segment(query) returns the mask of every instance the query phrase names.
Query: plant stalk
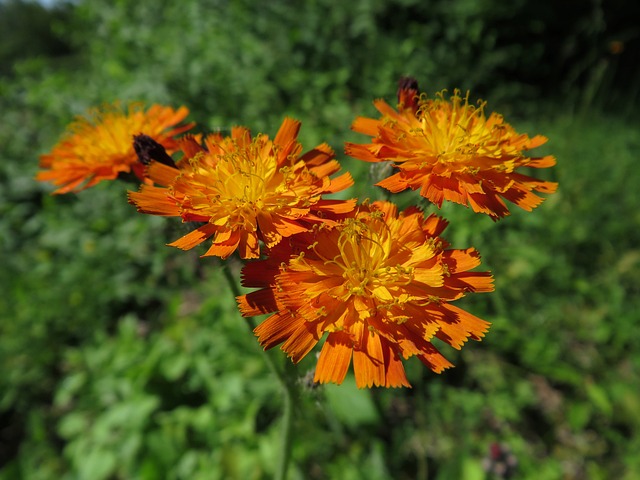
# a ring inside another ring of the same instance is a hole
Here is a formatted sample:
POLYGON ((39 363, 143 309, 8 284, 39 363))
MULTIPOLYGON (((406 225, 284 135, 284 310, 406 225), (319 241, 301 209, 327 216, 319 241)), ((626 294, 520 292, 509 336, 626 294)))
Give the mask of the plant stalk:
MULTIPOLYGON (((283 397, 283 406, 281 438, 278 461, 274 477, 274 480, 286 480, 288 468, 290 462, 292 443, 293 407, 296 386, 295 382, 296 376, 296 370, 294 365, 287 357, 286 361, 284 371, 278 368, 269 352, 264 351, 264 356, 267 366, 276 377, 281 385, 283 397)), ((234 296, 237 297, 241 295, 241 291, 235 278, 229 267, 229 261, 222 262, 222 270, 226 280, 234 296)), ((245 317, 247 325, 253 336, 256 325, 254 317, 245 317)))

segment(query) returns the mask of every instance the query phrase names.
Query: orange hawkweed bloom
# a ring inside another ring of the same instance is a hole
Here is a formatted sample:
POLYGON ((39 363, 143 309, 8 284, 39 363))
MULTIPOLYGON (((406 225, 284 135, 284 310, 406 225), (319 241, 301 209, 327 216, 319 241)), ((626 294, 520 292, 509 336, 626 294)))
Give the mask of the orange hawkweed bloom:
POLYGON ((336 226, 320 225, 309 232, 293 236, 272 249, 267 259, 246 264, 243 270, 243 285, 260 289, 237 298, 241 313, 246 316, 275 312, 254 330, 260 342, 267 350, 283 342, 281 347, 297 364, 327 334, 316 368, 314 382, 341 384, 345 377, 352 359, 357 387, 385 386, 390 387, 410 386, 401 361, 415 355, 428 367, 438 373, 452 366, 430 341, 434 336, 458 350, 468 338, 480 341, 490 324, 449 303, 469 292, 488 292, 493 290, 492 278, 489 272, 469 272, 481 262, 475 249, 447 249, 448 245, 440 236, 448 222, 433 214, 425 219, 421 210, 414 206, 399 214, 395 205, 388 202, 376 202, 363 207, 336 226))
POLYGON ((204 222, 205 224, 169 245, 189 250, 214 235, 213 243, 204 255, 226 258, 238 249, 241 258, 257 258, 260 254, 260 239, 270 248, 283 238, 308 230, 313 223, 330 221, 353 210, 356 200, 336 200, 322 199, 323 195, 338 192, 352 185, 354 179, 347 173, 331 180, 329 176, 341 169, 332 149, 326 144, 322 144, 301 156, 302 145, 296 140, 301 122, 286 117, 273 141, 264 133, 253 138, 245 127, 234 127, 229 138, 213 133, 206 138, 204 148, 189 136, 182 141, 182 148, 185 154, 175 169, 153 161, 146 172, 152 180, 163 187, 143 185, 139 192, 130 192, 129 199, 143 213, 167 216, 179 216, 186 222, 204 222))
POLYGON ((37 174, 36 179, 42 181, 48 181, 59 187, 54 193, 59 194, 82 190, 92 186, 103 180, 113 180, 121 173, 133 172, 139 179, 144 180, 144 166, 139 162, 133 147, 133 136, 142 133, 151 137, 171 153, 177 149, 177 143, 174 137, 192 128, 193 124, 177 125, 185 119, 189 112, 185 106, 175 110, 170 107, 155 105, 146 110, 139 104, 130 104, 125 112, 117 103, 91 111, 87 117, 79 117, 69 126, 65 135, 49 154, 40 156, 40 166, 43 170, 37 174))
POLYGON ((420 194, 439 207, 446 200, 469 206, 476 212, 484 213, 496 220, 509 214, 504 198, 529 212, 544 200, 532 192, 554 193, 557 183, 539 180, 515 171, 521 167, 544 168, 555 165, 554 156, 529 158, 523 152, 543 144, 548 140, 540 135, 530 138, 524 134, 518 134, 500 115, 493 113, 486 118, 483 102, 477 107, 469 104, 468 94, 463 98, 457 90, 448 100, 442 92, 434 100, 417 94, 417 82, 402 81, 398 95, 399 103, 397 111, 380 99, 373 103, 382 115, 380 119, 358 117, 351 126, 353 130, 373 137, 370 144, 347 143, 345 150, 348 155, 369 162, 391 161, 400 171, 376 184, 394 193, 407 189, 420 190, 420 194))

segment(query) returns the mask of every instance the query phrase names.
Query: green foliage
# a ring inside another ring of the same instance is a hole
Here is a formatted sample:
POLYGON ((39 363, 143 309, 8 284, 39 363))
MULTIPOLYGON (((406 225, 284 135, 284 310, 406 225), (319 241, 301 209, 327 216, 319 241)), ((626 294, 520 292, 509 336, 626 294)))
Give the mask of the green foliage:
MULTIPOLYGON (((496 293, 464 299, 463 306, 494 324, 483 342, 449 354, 458 368, 436 377, 416 361, 406 362, 413 390, 357 390, 352 383, 302 391, 296 402, 292 479, 485 478, 481 465, 492 441, 508 445, 519 461, 519 478, 638 478, 640 467, 636 453, 640 447, 640 354, 638 337, 640 232, 637 123, 618 113, 597 113, 599 109, 638 104, 637 27, 632 21, 635 4, 534 2, 377 0, 292 2, 96 1, 44 8, 27 2, 0 3, 1 42, 0 107, 3 113, 0 135, 0 289, 0 479, 267 478, 273 474, 280 417, 279 388, 235 307, 217 262, 163 246, 181 235, 177 222, 138 214, 126 201, 127 186, 115 181, 75 195, 49 196, 50 188, 34 182, 38 155, 50 149, 72 117, 93 105, 118 98, 187 105, 204 129, 227 128, 236 123, 273 134, 286 114, 300 118, 305 148, 327 140, 340 153, 342 142, 358 138, 347 130, 355 115, 374 115, 371 100, 382 95, 392 102, 398 76, 413 74, 428 92, 460 86, 485 97, 519 130, 551 137, 543 152, 557 155, 559 165, 547 174, 561 189, 532 214, 518 211, 496 224, 454 204, 442 208, 451 223, 445 235, 455 247, 476 246, 496 278, 496 293), (621 54, 607 49, 613 39, 625 43, 621 54)), ((339 157, 359 181, 352 195, 373 196, 366 164, 339 157)), ((314 366, 310 357, 299 368, 301 378, 314 366)), ((415 195, 399 195, 399 204, 415 203, 415 195)))
POLYGON ((35 2, 25 2, 18 0, 9 0, 0 3, 0 76, 13 74, 12 68, 16 62, 28 57, 55 58, 59 59, 70 53, 70 48, 60 31, 69 22, 70 14, 70 9, 68 5, 60 5, 50 11, 40 4, 35 2))

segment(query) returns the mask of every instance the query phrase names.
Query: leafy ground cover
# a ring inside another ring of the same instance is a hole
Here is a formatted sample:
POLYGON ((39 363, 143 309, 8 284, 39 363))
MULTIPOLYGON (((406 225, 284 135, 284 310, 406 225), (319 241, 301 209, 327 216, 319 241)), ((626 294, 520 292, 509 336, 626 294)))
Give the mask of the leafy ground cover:
MULTIPOLYGON (((633 479, 640 476, 640 327, 640 188, 638 122, 627 114, 628 107, 606 103, 607 87, 618 86, 611 56, 595 56, 591 69, 574 64, 578 83, 568 96, 531 103, 543 90, 521 81, 504 81, 504 67, 524 50, 550 61, 543 37, 532 45, 509 43, 501 35, 491 44, 491 32, 505 32, 506 13, 487 1, 478 12, 464 2, 455 2, 456 17, 435 1, 433 24, 414 1, 390 13, 381 2, 358 2, 359 16, 337 2, 325 23, 321 14, 332 2, 319 2, 305 14, 283 1, 264 8, 256 21, 250 2, 232 2, 223 20, 194 0, 178 8, 153 2, 84 2, 56 11, 55 22, 67 47, 15 60, 12 71, 0 77, 3 118, 0 130, 0 236, 2 256, 0 312, 0 478, 185 479, 270 478, 277 453, 281 404, 277 386, 236 307, 217 262, 163 246, 181 233, 178 223, 137 214, 126 201, 127 184, 107 183, 73 196, 51 197, 47 187, 34 182, 38 155, 50 148, 74 114, 113 97, 189 105, 195 119, 212 129, 238 122, 271 134, 285 114, 295 114, 303 123, 301 138, 305 146, 328 140, 339 152, 355 114, 374 115, 370 100, 381 95, 392 101, 398 75, 410 73, 437 86, 478 87, 518 130, 550 137, 543 153, 554 153, 559 164, 545 175, 561 186, 532 216, 521 211, 495 224, 458 206, 443 207, 451 223, 446 235, 454 247, 476 246, 496 278, 496 292, 465 300, 464 307, 493 323, 487 338, 451 356, 457 368, 437 376, 412 361, 407 363, 412 390, 358 390, 351 379, 340 387, 301 388, 296 410, 291 478, 330 479, 501 478, 483 471, 497 445, 517 458, 516 478, 633 479), (596 76, 598 58, 610 61, 609 76, 596 76), (436 30, 443 19, 449 21, 449 33, 436 30), (460 55, 450 64, 446 46, 460 55), (148 15, 160 6, 169 16, 148 15), (368 59, 367 50, 376 52, 377 63, 368 59), (465 76, 475 58, 474 76, 465 76)), ((342 165, 358 178, 352 195, 374 196, 365 165, 341 156, 342 165)), ((302 385, 315 360, 310 357, 298 369, 302 385)), ((273 351, 277 363, 285 357, 273 351)), ((582 29, 573 38, 580 44, 582 29)))

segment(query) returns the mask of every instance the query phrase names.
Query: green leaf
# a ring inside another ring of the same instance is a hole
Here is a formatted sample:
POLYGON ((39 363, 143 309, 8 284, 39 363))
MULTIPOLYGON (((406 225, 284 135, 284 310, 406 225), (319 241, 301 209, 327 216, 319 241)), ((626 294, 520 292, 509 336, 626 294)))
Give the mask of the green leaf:
POLYGON ((343 383, 340 385, 329 384, 324 387, 324 392, 330 409, 340 422, 351 427, 356 427, 362 425, 375 423, 379 418, 374 404, 371 397, 372 393, 369 389, 357 389, 353 375, 348 375, 343 383))

